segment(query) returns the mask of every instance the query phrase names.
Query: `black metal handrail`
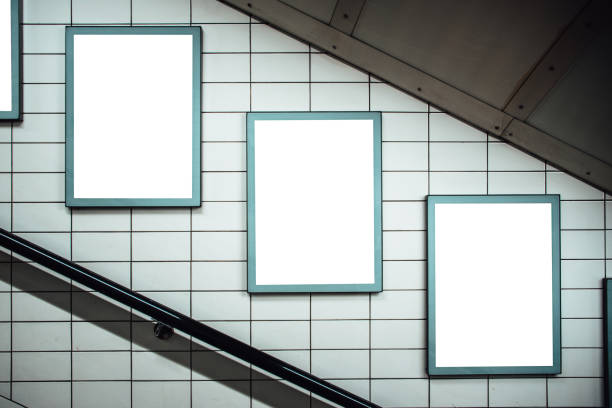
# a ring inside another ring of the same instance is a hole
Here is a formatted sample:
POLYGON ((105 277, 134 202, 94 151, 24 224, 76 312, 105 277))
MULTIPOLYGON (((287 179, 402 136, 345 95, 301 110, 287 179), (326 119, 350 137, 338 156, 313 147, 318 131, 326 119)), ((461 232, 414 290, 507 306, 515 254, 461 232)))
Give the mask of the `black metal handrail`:
POLYGON ((81 266, 5 230, 0 227, 0 245, 16 253, 56 272, 145 314, 170 327, 181 331, 253 365, 335 403, 348 408, 380 408, 379 406, 266 353, 191 318, 81 266))

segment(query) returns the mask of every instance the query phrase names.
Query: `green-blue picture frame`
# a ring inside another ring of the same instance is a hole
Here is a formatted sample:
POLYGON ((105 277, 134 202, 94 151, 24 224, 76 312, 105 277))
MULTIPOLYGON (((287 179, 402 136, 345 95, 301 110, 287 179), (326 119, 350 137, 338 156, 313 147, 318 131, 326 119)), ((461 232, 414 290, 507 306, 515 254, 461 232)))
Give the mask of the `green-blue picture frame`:
POLYGON ((382 120, 380 112, 253 112, 247 114, 247 256, 247 287, 249 293, 289 293, 322 292, 332 293, 337 292, 382 292, 382 129, 382 120), (256 200, 255 169, 255 149, 254 122, 259 120, 357 120, 360 119, 373 120, 373 157, 374 191, 374 211, 373 215, 374 229, 373 243, 374 247, 374 284, 327 284, 281 285, 256 285, 256 227, 255 222, 256 200))
POLYGON ((66 27, 65 35, 66 57, 66 143, 65 150, 66 164, 65 187, 65 201, 67 207, 201 207, 201 80, 202 76, 201 59, 201 26, 166 26, 160 27, 140 26, 136 27, 118 26, 80 26, 78 27, 66 27), (74 36, 83 34, 104 35, 189 35, 193 36, 192 49, 192 60, 193 64, 192 79, 193 86, 192 101, 192 197, 185 198, 74 198, 74 43, 74 36))
POLYGON ((542 195, 428 195, 427 200, 427 226, 428 292, 427 307, 428 337, 428 373, 432 376, 479 375, 518 375, 557 374, 561 373, 561 312, 560 299, 561 295, 560 278, 560 196, 553 194, 544 194, 542 195), (552 303, 553 351, 553 364, 549 366, 504 366, 466 367, 442 367, 436 366, 436 357, 435 278, 435 205, 441 203, 551 203, 552 273, 552 303))
POLYGON ((0 120, 17 120, 21 118, 21 91, 20 86, 21 74, 20 51, 21 40, 20 39, 20 19, 21 13, 19 0, 11 0, 10 6, 11 8, 11 95, 12 99, 11 104, 11 110, 5 111, 0 111, 0 120))
POLYGON ((604 294, 603 298, 604 302, 604 366, 605 388, 604 389, 605 403, 605 407, 610 407, 612 395, 612 332, 611 334, 612 326, 612 278, 603 279, 603 288, 604 294))

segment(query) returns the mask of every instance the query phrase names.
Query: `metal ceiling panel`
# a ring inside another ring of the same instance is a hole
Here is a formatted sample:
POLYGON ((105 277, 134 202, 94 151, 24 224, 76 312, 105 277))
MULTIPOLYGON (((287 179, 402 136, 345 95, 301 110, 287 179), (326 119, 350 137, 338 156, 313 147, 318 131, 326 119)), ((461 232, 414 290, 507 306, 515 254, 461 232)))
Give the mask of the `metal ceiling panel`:
POLYGON ((466 0, 462 1, 450 0, 367 0, 354 32, 355 37, 431 75, 500 109, 504 107, 511 96, 569 23, 586 4, 587 0, 516 0, 510 1, 466 0))
POLYGON ((291 6, 300 11, 319 20, 329 24, 331 20, 336 6, 337 0, 280 0, 284 3, 291 6))
POLYGON ((595 40, 578 59, 570 70, 550 92, 528 119, 528 123, 562 140, 607 163, 612 165, 612 123, 610 119, 610 95, 612 95, 612 81, 609 76, 612 71, 612 28, 608 27, 605 31, 598 36, 595 40))

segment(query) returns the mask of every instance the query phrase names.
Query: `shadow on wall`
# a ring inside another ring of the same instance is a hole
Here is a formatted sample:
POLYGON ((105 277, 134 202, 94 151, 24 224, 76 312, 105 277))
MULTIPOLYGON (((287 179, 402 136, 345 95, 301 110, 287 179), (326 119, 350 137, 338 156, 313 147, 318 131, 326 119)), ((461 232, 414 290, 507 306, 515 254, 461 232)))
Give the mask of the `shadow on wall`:
POLYGON ((45 302, 72 314, 74 319, 86 321, 106 331, 123 338, 144 351, 151 351, 172 362, 192 369, 194 376, 201 376, 206 379, 219 381, 224 380, 223 384, 270 407, 278 407, 290 405, 294 407, 327 408, 332 406, 315 398, 311 399, 308 393, 274 379, 270 374, 253 370, 239 362, 201 343, 190 340, 186 334, 176 332, 169 340, 160 340, 154 336, 152 322, 104 299, 101 295, 85 291, 79 287, 72 285, 65 279, 44 271, 37 264, 27 263, 0 252, 0 262, 8 267, 0 269, 0 280, 45 302))

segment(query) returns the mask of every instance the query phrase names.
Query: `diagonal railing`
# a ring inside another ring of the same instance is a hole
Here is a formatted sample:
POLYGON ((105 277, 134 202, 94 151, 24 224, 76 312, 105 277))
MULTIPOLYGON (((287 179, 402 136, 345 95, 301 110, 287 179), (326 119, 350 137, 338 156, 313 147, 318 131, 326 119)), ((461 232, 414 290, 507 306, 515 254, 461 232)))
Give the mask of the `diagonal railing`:
POLYGON ((167 326, 181 331, 234 356, 313 393, 323 398, 347 408, 381 408, 375 404, 266 353, 191 318, 81 266, 1 228, 0 229, 0 246, 20 255, 111 298, 142 313, 167 326))

